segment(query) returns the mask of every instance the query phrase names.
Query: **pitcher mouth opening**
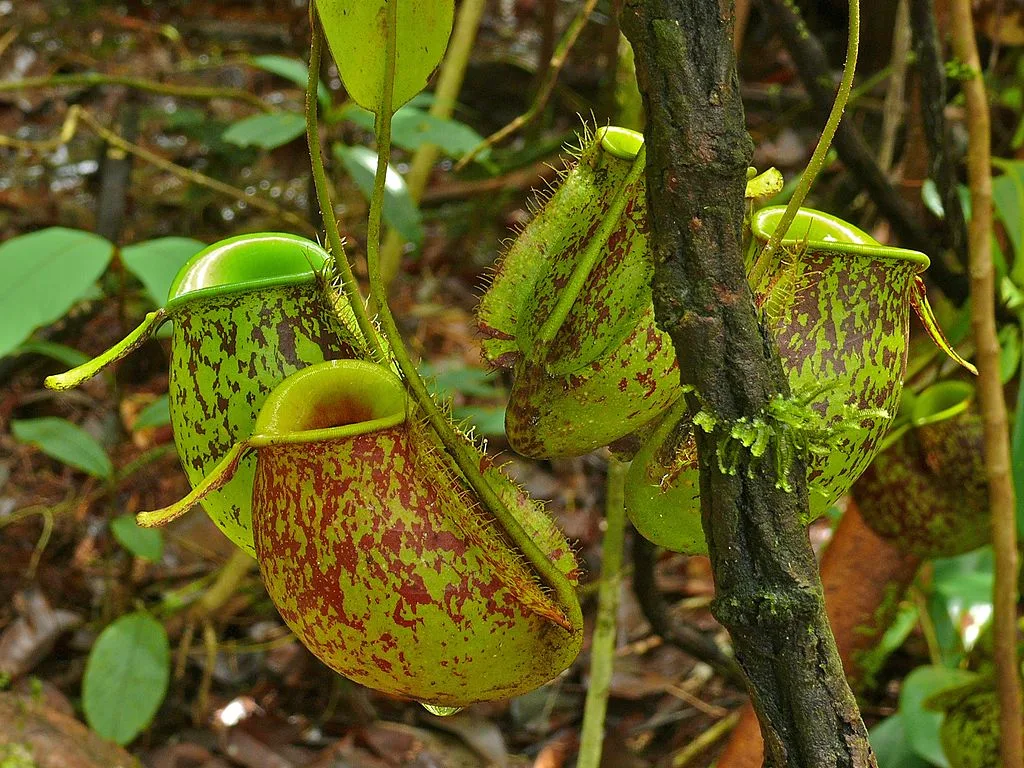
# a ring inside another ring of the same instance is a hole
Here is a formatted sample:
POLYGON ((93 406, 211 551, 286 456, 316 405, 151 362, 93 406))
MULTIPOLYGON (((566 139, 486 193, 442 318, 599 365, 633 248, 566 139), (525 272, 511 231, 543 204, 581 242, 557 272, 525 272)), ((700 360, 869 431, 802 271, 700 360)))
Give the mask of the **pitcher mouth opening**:
POLYGON ((171 286, 166 307, 170 310, 195 299, 242 293, 276 287, 304 284, 314 281, 316 276, 330 261, 330 256, 318 244, 305 238, 287 233, 265 233, 258 235, 244 235, 221 241, 193 256, 180 271, 171 286))
MULTIPOLYGON (((861 255, 884 261, 909 262, 915 266, 915 275, 925 271, 930 265, 930 257, 919 251, 884 245, 859 228, 825 212, 801 207, 780 244, 787 247, 802 246, 836 253, 861 255)), ((774 232, 785 210, 785 206, 769 206, 756 211, 751 218, 751 230, 755 240, 767 241, 774 232)))
POLYGON ((270 394, 259 414, 250 443, 256 447, 284 443, 301 443, 360 435, 396 426, 405 421, 408 409, 408 395, 400 379, 384 366, 360 360, 335 360, 309 366, 288 377, 270 394))

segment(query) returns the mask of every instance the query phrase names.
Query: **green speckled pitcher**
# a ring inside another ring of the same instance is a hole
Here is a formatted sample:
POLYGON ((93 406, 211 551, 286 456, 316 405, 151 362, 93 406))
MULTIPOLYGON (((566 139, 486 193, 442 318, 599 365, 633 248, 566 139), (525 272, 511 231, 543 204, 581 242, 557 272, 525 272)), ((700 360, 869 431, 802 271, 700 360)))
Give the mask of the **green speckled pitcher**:
MULTIPOLYGON (((119 344, 79 368, 47 379, 47 386, 58 390, 75 386, 135 349, 168 320, 173 321, 169 381, 169 402, 175 442, 185 472, 193 485, 200 481, 238 440, 248 436, 266 396, 289 374, 325 359, 358 357, 364 346, 356 333, 340 325, 329 310, 318 281, 323 279, 331 257, 314 242, 291 234, 263 233, 233 237, 210 246, 187 261, 173 281, 166 307, 148 315, 143 323, 119 344)), ((207 498, 203 505, 213 521, 236 545, 255 555, 251 524, 251 493, 254 462, 246 461, 230 484, 207 498)))
MULTIPOLYGON (((758 257, 784 211, 782 207, 767 207, 755 213, 751 220, 752 238, 748 259, 752 288, 766 330, 775 338, 793 395, 810 394, 809 404, 821 415, 826 426, 848 421, 852 413, 886 413, 886 417, 866 415, 859 424, 838 434, 832 451, 811 457, 808 472, 811 520, 823 514, 851 485, 873 459, 899 405, 907 358, 910 307, 917 306, 931 334, 953 355, 930 316, 918 274, 928 268, 928 258, 920 252, 883 246, 858 228, 818 210, 800 209, 772 263, 760 263, 758 257)), ((627 511, 639 532, 664 547, 689 552, 707 551, 700 528, 699 492, 695 445, 687 421, 679 421, 680 426, 664 425, 654 431, 631 466, 627 480, 627 511)), ((684 419, 681 406, 668 416, 671 423, 684 419)))
MULTIPOLYGON (((253 519, 257 557, 267 589, 286 623, 315 655, 341 674, 369 687, 442 707, 461 707, 475 702, 515 696, 543 684, 565 669, 580 651, 583 622, 578 604, 560 606, 542 584, 526 557, 513 547, 442 452, 428 426, 416 417, 402 382, 385 367, 354 359, 315 364, 287 378, 266 400, 250 439, 236 446, 188 498, 167 509, 138 516, 143 525, 161 524, 183 512, 228 480, 248 451, 258 454, 253 493, 253 519)), ((579 571, 570 546, 550 518, 495 467, 483 474, 562 577, 575 582, 579 571)))

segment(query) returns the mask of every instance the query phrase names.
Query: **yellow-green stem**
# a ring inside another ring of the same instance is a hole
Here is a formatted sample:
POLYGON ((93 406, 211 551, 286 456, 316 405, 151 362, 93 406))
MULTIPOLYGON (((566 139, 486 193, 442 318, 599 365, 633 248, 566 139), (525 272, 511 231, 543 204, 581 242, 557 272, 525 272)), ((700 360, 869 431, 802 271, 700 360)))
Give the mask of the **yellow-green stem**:
POLYGON ((618 607, 622 576, 622 559, 625 529, 624 489, 627 464, 611 457, 607 471, 605 516, 606 527, 603 535, 601 573, 598 596, 598 613, 591 646, 590 672, 583 719, 577 768, 598 768, 601 760, 606 712, 613 668, 618 607))
POLYGON ((445 449, 488 510, 493 514, 513 542, 531 563, 545 583, 552 588, 569 626, 580 626, 580 610, 573 586, 529 536, 483 476, 477 461, 462 438, 456 434, 450 422, 434 402, 407 351, 387 302, 386 289, 380 269, 380 239, 386 176, 391 150, 391 127, 396 48, 395 38, 397 3, 392 2, 387 5, 388 34, 385 55, 384 79, 380 107, 375 126, 378 160, 374 186, 370 201, 367 242, 367 261, 371 299, 378 308, 380 325, 412 397, 424 413, 445 449))
POLYGON ((841 80, 834 103, 819 140, 804 172, 801 177, 782 217, 762 253, 758 256, 750 276, 751 284, 756 285, 773 258, 823 165, 849 99, 855 72, 859 47, 860 17, 859 0, 849 0, 849 23, 846 59, 841 80))

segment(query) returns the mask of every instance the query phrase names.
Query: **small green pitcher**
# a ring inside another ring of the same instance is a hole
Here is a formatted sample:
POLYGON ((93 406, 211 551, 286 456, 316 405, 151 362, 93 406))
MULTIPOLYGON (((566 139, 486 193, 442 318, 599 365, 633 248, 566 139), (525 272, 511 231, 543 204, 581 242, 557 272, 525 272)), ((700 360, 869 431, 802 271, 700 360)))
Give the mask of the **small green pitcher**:
MULTIPOLYGON (((337 322, 318 283, 325 279, 332 258, 316 243, 291 234, 263 233, 234 237, 214 244, 194 256, 182 267, 172 284, 166 307, 147 315, 143 323, 118 344, 80 367, 46 380, 48 388, 65 389, 76 386, 139 347, 166 321, 173 321, 169 379, 169 403, 175 442, 184 469, 192 485, 199 483, 237 441, 250 434, 257 415, 269 393, 290 373, 326 359, 360 357, 365 347, 357 333, 337 322)), ((237 546, 254 555, 251 521, 251 494, 254 463, 246 460, 231 483, 205 499, 204 506, 211 519, 237 546)))
MULTIPOLYGON (((315 364, 287 378, 266 400, 249 439, 237 445, 190 496, 170 508, 138 516, 142 525, 163 524, 229 481, 247 452, 257 454, 252 513, 257 557, 266 587, 285 622, 317 657, 346 677, 373 688, 440 707, 461 707, 475 702, 516 696, 543 684, 565 669, 580 651, 583 623, 578 602, 563 606, 543 584, 527 558, 512 545, 461 476, 456 475, 429 428, 416 414, 402 382, 385 367, 355 359, 315 364)), ((490 466, 483 475, 564 579, 575 582, 579 570, 570 546, 550 517, 497 469, 490 466)))

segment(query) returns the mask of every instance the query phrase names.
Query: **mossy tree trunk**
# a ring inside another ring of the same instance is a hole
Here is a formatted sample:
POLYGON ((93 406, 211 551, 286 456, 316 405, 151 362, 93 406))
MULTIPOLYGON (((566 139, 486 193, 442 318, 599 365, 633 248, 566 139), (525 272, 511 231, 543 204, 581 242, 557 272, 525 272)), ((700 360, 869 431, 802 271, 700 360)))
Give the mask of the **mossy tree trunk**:
POLYGON ((657 263, 653 286, 658 322, 674 341, 683 385, 692 385, 719 425, 710 435, 697 430, 703 519, 718 593, 712 611, 730 633, 762 725, 768 767, 875 766, 855 700, 847 684, 825 613, 816 563, 800 517, 807 512, 806 468, 798 461, 791 468, 792 493, 779 489, 771 457, 733 476, 720 474, 715 453, 718 441, 736 419, 759 415, 777 394, 790 394, 773 341, 762 332, 745 276, 741 248, 746 172, 753 148, 745 127, 731 42, 732 4, 730 0, 625 0, 620 25, 635 49, 638 80, 647 113, 647 187, 652 241, 657 263))

